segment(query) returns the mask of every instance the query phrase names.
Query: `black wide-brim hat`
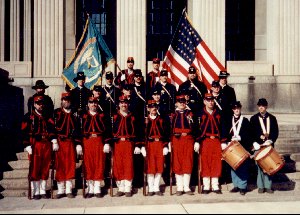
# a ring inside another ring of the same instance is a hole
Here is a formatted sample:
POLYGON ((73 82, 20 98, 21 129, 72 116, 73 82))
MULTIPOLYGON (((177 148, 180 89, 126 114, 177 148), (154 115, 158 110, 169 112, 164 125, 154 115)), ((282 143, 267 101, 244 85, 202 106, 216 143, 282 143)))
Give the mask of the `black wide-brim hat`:
POLYGON ((45 85, 44 81, 42 80, 37 80, 35 86, 32 86, 32 89, 36 90, 37 89, 45 89, 49 87, 50 86, 45 85))
POLYGON ((85 77, 84 72, 78 72, 77 75, 78 76, 74 78, 73 81, 77 83, 78 80, 85 80, 86 79, 86 75, 85 77))

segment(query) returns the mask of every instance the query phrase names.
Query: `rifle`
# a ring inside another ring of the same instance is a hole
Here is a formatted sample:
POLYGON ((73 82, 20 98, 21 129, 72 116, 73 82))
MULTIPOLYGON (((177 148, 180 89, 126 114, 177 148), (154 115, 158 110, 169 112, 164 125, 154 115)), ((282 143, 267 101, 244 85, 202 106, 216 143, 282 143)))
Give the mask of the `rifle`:
MULTIPOLYGON (((31 176, 33 169, 33 152, 32 150, 32 155, 29 155, 29 164, 28 181, 28 199, 31 200, 32 200, 32 191, 31 184, 32 180, 31 176)), ((30 140, 32 148, 33 151, 33 149, 35 144, 34 131, 34 116, 33 118, 31 128, 31 136, 30 140)))
POLYGON ((55 166, 54 168, 55 162, 55 153, 56 152, 52 151, 51 158, 51 199, 55 198, 54 197, 53 189, 54 179, 54 170, 55 166))
MULTIPOLYGON (((81 163, 82 169, 81 173, 82 181, 83 198, 86 198, 85 187, 85 176, 84 171, 85 173, 84 162, 84 157, 83 155, 81 156, 82 164, 81 163)), ((83 132, 82 123, 82 117, 80 117, 80 122, 81 132, 83 132)))
MULTIPOLYGON (((114 157, 113 153, 113 149, 111 149, 111 160, 110 175, 110 196, 113 197, 113 155, 114 157)), ((112 116, 111 116, 112 132, 113 134, 113 125, 114 121, 112 120, 114 120, 112 116)))
POLYGON ((172 197, 172 193, 173 189, 172 191, 173 185, 172 187, 173 183, 173 151, 172 146, 173 130, 173 119, 171 114, 170 117, 170 123, 171 121, 170 127, 171 131, 170 136, 170 194, 172 197))
MULTIPOLYGON (((147 163, 148 165, 147 160, 147 155, 144 159, 144 173, 143 188, 143 195, 146 196, 147 194, 146 190, 147 184, 147 163)), ((145 147, 147 152, 148 144, 148 137, 147 132, 148 134, 147 130, 148 132, 148 116, 147 118, 145 114, 145 147)))
MULTIPOLYGON (((198 193, 201 194, 201 185, 202 187, 201 180, 202 165, 201 158, 201 153, 199 150, 198 161, 198 166, 199 164, 198 169, 198 193)), ((200 127, 200 119, 201 121, 200 117, 198 117, 198 122, 200 127)))

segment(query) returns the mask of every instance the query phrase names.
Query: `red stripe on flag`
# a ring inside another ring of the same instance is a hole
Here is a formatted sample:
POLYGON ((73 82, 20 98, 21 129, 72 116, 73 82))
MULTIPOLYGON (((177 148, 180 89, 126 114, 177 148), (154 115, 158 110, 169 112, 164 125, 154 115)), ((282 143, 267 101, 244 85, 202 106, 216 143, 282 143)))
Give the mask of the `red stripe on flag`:
POLYGON ((198 49, 197 50, 197 56, 200 60, 201 63, 206 70, 213 79, 216 80, 218 79, 218 75, 216 73, 205 60, 204 58, 198 49))
POLYGON ((179 70, 185 77, 189 74, 188 73, 187 69, 182 66, 179 62, 177 62, 173 55, 172 55, 170 51, 168 51, 166 55, 169 60, 173 66, 177 68, 177 70, 179 70))
POLYGON ((201 44, 202 46, 206 51, 210 57, 215 63, 219 68, 221 70, 225 70, 225 68, 223 66, 214 55, 208 47, 204 41, 202 41, 201 44))
POLYGON ((173 73, 168 65, 164 62, 163 64, 163 68, 164 68, 168 71, 170 72, 171 77, 172 81, 173 81, 179 85, 183 83, 184 82, 180 80, 182 79, 180 79, 173 73))

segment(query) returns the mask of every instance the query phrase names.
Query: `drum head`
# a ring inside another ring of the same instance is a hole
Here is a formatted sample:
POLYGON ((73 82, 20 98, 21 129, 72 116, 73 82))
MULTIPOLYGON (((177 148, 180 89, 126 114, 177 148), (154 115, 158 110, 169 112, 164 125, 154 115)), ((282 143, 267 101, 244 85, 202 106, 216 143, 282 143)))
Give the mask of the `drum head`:
POLYGON ((266 156, 272 149, 272 147, 267 147, 265 148, 258 152, 259 153, 255 156, 255 160, 259 160, 266 156))

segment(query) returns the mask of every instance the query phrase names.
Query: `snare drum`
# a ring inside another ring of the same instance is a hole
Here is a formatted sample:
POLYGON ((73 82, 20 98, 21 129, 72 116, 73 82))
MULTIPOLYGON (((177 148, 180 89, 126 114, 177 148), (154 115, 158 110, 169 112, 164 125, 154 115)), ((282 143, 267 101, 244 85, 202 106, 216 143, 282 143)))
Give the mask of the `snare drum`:
POLYGON ((237 170, 240 166, 246 159, 250 157, 250 153, 244 149, 244 148, 240 143, 236 141, 232 141, 228 146, 222 153, 222 156, 225 161, 235 170, 237 170))
POLYGON ((276 150, 271 146, 267 146, 269 147, 262 148, 255 156, 254 159, 261 168, 262 168, 263 172, 271 176, 272 175, 273 175, 277 172, 284 166, 285 162, 282 156, 280 156, 276 150))

